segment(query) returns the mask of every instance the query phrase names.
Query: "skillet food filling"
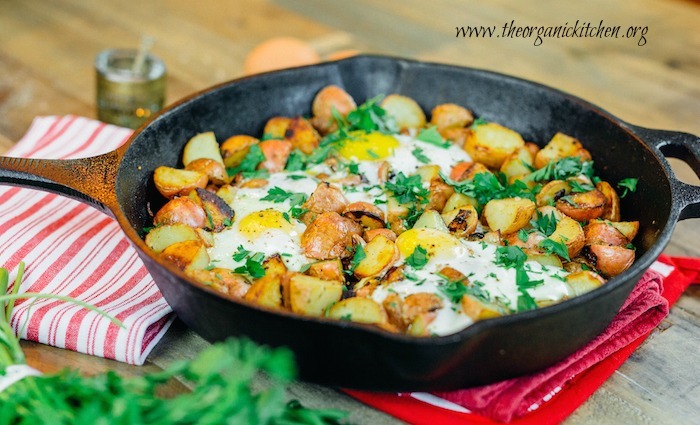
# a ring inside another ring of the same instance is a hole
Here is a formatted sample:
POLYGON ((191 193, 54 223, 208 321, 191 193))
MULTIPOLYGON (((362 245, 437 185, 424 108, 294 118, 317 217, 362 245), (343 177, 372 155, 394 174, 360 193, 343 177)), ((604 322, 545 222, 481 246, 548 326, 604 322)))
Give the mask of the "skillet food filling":
POLYGON ((371 99, 358 107, 351 96, 336 85, 322 88, 313 101, 311 117, 274 117, 267 121, 261 138, 238 133, 219 143, 212 132, 194 135, 185 146, 182 158, 184 168, 158 167, 154 173, 155 186, 168 200, 155 216, 144 241, 155 252, 185 272, 192 279, 230 296, 269 308, 378 326, 388 331, 417 336, 445 335, 456 332, 477 321, 547 306, 593 290, 629 267, 635 259, 634 239, 640 224, 636 221, 621 221, 620 199, 636 189, 636 178, 610 184, 595 175, 591 156, 579 140, 559 132, 541 149, 510 128, 477 118, 465 107, 448 103, 435 106, 428 119, 415 100, 397 94, 371 99))

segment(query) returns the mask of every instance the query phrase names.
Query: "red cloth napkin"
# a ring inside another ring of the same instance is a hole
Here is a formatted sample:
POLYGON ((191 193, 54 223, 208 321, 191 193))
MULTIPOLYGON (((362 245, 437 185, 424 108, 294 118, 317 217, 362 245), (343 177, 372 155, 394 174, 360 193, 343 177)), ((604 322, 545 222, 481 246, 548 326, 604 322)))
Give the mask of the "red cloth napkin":
POLYGON ((603 333, 583 348, 559 363, 539 373, 476 388, 431 394, 421 393, 395 394, 346 391, 352 396, 370 405, 415 425, 493 424, 499 422, 510 422, 514 424, 553 424, 560 423, 589 397, 635 350, 668 313, 669 306, 673 304, 690 284, 700 282, 700 259, 661 257, 636 286, 613 321, 603 333))
MULTIPOLYGON (((11 323, 22 338, 89 354, 140 365, 171 324, 174 316, 132 247, 114 220, 89 206, 67 198, 35 190, 0 185, 0 265, 13 271, 13 277, 20 260, 28 266, 19 292, 39 292, 66 295, 92 304, 123 322, 126 328, 119 328, 107 319, 79 306, 54 300, 17 301, 11 323)), ((16 157, 67 159, 92 156, 113 150, 126 141, 132 131, 80 117, 36 117, 27 133, 6 155, 16 157)))

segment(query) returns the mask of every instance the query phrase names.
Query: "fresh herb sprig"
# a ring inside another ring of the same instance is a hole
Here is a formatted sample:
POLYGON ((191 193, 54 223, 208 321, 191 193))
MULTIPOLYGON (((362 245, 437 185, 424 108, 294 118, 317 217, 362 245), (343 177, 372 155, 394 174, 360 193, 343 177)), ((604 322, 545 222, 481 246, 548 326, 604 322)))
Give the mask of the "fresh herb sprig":
POLYGON ((474 179, 456 182, 440 172, 441 178, 457 192, 476 199, 480 209, 491 200, 517 197, 526 198, 534 201, 536 195, 541 187, 538 185, 533 188, 531 188, 521 181, 517 180, 512 184, 507 184, 507 179, 503 173, 494 174, 489 172, 475 174, 474 179))
POLYGON ((617 186, 625 191, 619 197, 624 198, 630 193, 635 192, 637 187, 638 182, 638 178, 626 178, 618 182, 617 186))

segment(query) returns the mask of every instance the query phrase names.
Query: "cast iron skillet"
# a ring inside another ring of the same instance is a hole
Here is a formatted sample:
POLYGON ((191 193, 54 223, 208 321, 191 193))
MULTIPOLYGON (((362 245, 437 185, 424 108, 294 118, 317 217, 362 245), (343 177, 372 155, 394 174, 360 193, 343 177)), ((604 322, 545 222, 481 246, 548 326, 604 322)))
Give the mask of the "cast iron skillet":
POLYGON ((376 56, 361 56, 346 60, 265 74, 224 83, 175 103, 137 131, 121 149, 93 158, 60 161, 0 158, 0 183, 32 187, 73 197, 115 217, 143 260, 169 304, 186 324, 211 342, 233 335, 244 335, 263 343, 289 346, 296 353, 302 379, 329 385, 376 390, 434 390, 479 385, 532 372, 555 363, 598 335, 612 319, 636 282, 667 245, 677 220, 700 216, 700 188, 677 181, 664 156, 682 158, 700 175, 700 139, 690 134, 647 129, 630 125, 577 98, 541 85, 486 71, 376 56), (637 219, 642 223, 636 242, 638 258, 633 267, 593 292, 550 307, 477 323, 454 335, 421 339, 388 333, 362 325, 296 316, 234 301, 188 279, 185 275, 150 252, 142 240, 142 228, 151 225, 151 214, 165 202, 152 185, 152 171, 159 165, 180 166, 181 152, 186 141, 196 133, 213 130, 220 141, 237 132, 260 136, 268 117, 308 115, 315 92, 329 84, 341 85, 359 102, 380 94, 399 93, 413 98, 428 112, 438 103, 451 102, 467 106, 483 119, 496 121, 521 133, 525 139, 545 143, 557 130, 579 138, 592 153, 600 177, 613 183, 628 177, 639 177, 638 190, 622 202, 623 219, 637 219))

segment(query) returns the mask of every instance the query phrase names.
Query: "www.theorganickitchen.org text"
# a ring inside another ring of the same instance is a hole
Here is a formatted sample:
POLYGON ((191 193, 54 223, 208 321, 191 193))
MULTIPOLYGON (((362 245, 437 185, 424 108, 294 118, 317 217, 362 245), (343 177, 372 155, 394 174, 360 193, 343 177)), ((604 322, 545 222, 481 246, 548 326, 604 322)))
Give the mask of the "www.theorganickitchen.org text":
POLYGON ((455 27, 457 38, 513 38, 533 39, 533 46, 541 46, 546 38, 619 38, 634 39, 639 47, 647 44, 646 36, 648 31, 648 26, 634 26, 606 25, 602 19, 597 25, 590 22, 577 20, 572 24, 566 21, 563 25, 549 26, 518 25, 514 19, 500 26, 463 26, 455 27))

